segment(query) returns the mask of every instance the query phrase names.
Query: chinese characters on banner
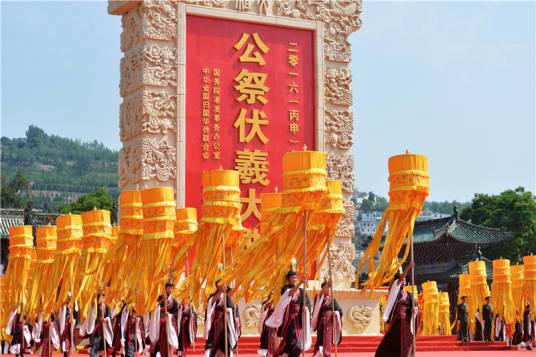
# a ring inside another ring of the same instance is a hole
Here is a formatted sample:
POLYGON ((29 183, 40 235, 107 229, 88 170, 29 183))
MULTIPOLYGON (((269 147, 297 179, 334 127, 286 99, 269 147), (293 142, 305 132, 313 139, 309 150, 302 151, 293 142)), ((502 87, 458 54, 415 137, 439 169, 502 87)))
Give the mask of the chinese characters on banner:
POLYGON ((245 226, 252 229, 260 219, 260 193, 273 192, 277 186, 281 189, 282 155, 288 151, 302 149, 304 145, 311 149, 315 149, 315 118, 314 35, 312 31, 194 16, 187 15, 186 82, 186 206, 200 207, 202 202, 201 173, 205 170, 221 168, 238 170, 240 179, 243 205, 241 214, 245 226))

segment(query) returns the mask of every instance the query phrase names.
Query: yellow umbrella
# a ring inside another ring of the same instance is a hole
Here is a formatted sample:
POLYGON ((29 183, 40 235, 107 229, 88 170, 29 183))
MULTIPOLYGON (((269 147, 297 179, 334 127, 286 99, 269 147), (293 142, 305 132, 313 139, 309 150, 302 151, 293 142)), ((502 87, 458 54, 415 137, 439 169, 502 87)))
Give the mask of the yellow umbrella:
POLYGON ((438 335, 439 321, 439 309, 440 305, 439 294, 437 287, 437 283, 434 281, 428 281, 422 284, 423 292, 424 308, 422 319, 423 317, 423 335, 438 335))
POLYGON ((507 323, 513 323, 515 320, 515 306, 512 293, 512 284, 510 262, 508 259, 497 259, 493 261, 493 278, 491 292, 492 303, 496 306, 495 312, 502 316, 507 323))

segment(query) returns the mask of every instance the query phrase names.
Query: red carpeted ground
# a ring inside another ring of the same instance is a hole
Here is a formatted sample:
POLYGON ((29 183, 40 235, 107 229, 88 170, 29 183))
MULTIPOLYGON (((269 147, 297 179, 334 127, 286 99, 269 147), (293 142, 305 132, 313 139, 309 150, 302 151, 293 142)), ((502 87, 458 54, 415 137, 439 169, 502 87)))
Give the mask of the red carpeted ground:
MULTIPOLYGON (((536 356, 536 352, 524 350, 517 350, 517 348, 508 346, 502 342, 484 343, 486 342, 458 343, 453 336, 419 336, 417 340, 417 353, 419 357, 450 357, 454 356, 467 357, 474 357, 478 356, 491 357, 495 357, 504 356, 508 357, 519 356, 536 356)), ((342 343, 338 349, 338 357, 348 357, 352 356, 365 357, 372 357, 382 336, 345 336, 342 343)), ((237 357, 252 357, 257 356, 257 352, 259 341, 258 337, 241 337, 239 344, 238 353, 233 355, 237 357)), ((203 352, 204 342, 200 338, 196 345, 196 350, 190 349, 187 355, 194 356, 202 356, 203 352)), ((87 357, 87 353, 81 353, 70 356, 77 357, 87 357)), ((312 356, 312 349, 306 356, 312 356)), ((53 354, 57 356, 61 354, 53 354)))

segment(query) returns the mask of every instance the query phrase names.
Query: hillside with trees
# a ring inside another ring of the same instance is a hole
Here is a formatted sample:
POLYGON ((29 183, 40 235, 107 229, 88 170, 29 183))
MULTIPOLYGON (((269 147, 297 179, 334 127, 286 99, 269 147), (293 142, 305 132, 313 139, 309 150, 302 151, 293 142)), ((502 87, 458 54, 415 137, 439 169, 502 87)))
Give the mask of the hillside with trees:
POLYGON ((113 197, 117 197, 118 167, 118 152, 107 148, 103 144, 96 141, 88 143, 48 134, 36 126, 30 126, 26 132, 26 138, 13 138, 1 137, 1 143, 2 207, 16 207, 27 206, 29 200, 34 208, 41 208, 46 202, 51 209, 58 209, 60 205, 66 202, 66 197, 77 198, 83 194, 96 191, 99 187, 111 193, 113 197))

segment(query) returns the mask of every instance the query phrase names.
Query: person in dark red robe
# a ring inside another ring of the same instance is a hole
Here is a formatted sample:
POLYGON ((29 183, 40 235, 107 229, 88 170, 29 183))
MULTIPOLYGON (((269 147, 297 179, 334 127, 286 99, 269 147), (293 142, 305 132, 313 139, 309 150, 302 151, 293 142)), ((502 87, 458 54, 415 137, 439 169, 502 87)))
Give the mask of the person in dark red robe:
POLYGON ((227 356, 232 356, 237 345, 238 337, 237 330, 235 326, 236 317, 235 315, 236 311, 231 298, 227 294, 227 287, 218 280, 216 283, 216 292, 210 295, 208 300, 207 307, 205 314, 205 326, 204 337, 206 341, 205 348, 205 357, 213 357, 220 353, 224 355, 227 350, 227 356), (225 336, 227 336, 227 347, 225 343, 225 336))
MULTIPOLYGON (((304 289, 299 287, 297 274, 294 270, 287 273, 287 280, 288 284, 284 286, 281 291, 281 298, 274 310, 274 312, 266 322, 267 326, 278 329, 277 335, 281 340, 273 356, 280 356, 285 354, 291 357, 299 357, 303 349, 307 350, 310 346, 311 342, 310 327, 309 318, 310 320, 311 303, 304 289), (303 306, 304 298, 305 300, 305 312, 303 306)), ((302 282, 305 287, 308 280, 304 276, 302 282)))
POLYGON ((110 317, 110 311, 109 307, 105 304, 105 294, 99 294, 98 298, 97 313, 94 329, 90 335, 89 342, 90 340, 90 357, 97 357, 99 352, 105 350, 105 344, 108 343, 105 338, 104 332, 105 326, 110 317))
POLYGON ((57 329, 57 325, 53 313, 47 321, 42 321, 41 317, 39 318, 33 331, 34 335, 35 348, 36 352, 41 348, 41 356, 52 356, 52 352, 56 349, 60 347, 59 339, 59 335, 57 329))
POLYGON ((11 315, 9 319, 8 325, 6 327, 6 333, 12 336, 11 346, 10 347, 9 352, 18 356, 23 356, 30 347, 31 341, 31 336, 29 328, 29 325, 26 320, 26 315, 18 313, 16 309, 11 315))
POLYGON ((195 343, 197 328, 197 315, 193 307, 186 298, 179 307, 179 316, 180 320, 179 325, 179 329, 178 344, 179 342, 178 355, 181 356, 186 356, 188 348, 195 343))
POLYGON ((143 351, 144 345, 144 339, 145 331, 142 317, 138 316, 138 315, 134 307, 128 312, 128 316, 124 327, 124 331, 121 331, 123 342, 124 340, 124 356, 128 357, 132 357, 140 351, 143 351))
POLYGON ((127 313, 126 312, 127 306, 123 301, 123 305, 120 311, 113 319, 113 324, 112 322, 113 330, 113 337, 111 351, 112 357, 116 357, 116 354, 123 355, 124 350, 122 343, 123 343, 122 339, 123 337, 121 329, 122 320, 123 312, 127 313))
POLYGON ((166 325, 168 322, 168 314, 172 316, 172 320, 171 324, 174 331, 170 333, 176 335, 177 324, 179 309, 177 301, 172 296, 173 284, 169 282, 165 284, 166 296, 160 295, 158 299, 160 309, 159 328, 159 334, 156 341, 153 340, 151 356, 155 357, 158 352, 160 353, 161 357, 166 357, 172 353, 173 347, 169 344, 170 336, 173 340, 173 337, 168 335, 168 329, 166 325))
POLYGON ((275 353, 277 346, 277 330, 266 325, 266 322, 274 312, 274 308, 272 300, 272 293, 270 293, 267 299, 262 303, 261 308, 261 316, 259 322, 258 330, 260 334, 260 349, 258 350, 258 354, 265 357, 272 357, 275 353))
POLYGON ((528 303, 525 308, 523 315, 523 342, 524 342, 527 349, 528 350, 532 350, 532 343, 534 331, 533 332, 531 317, 531 308, 530 303, 528 303))
POLYGON ((376 357, 384 357, 388 356, 393 357, 408 357, 412 355, 413 347, 413 340, 416 316, 417 316, 417 308, 414 304, 413 295, 405 290, 405 283, 406 275, 413 264, 409 264, 405 271, 401 275, 397 273, 394 281, 390 289, 389 295, 383 317, 387 324, 387 331, 380 343, 375 354, 376 357))
POLYGON ((338 346, 342 339, 341 329, 342 331, 342 317, 343 313, 336 299, 331 296, 331 282, 326 281, 321 284, 321 291, 319 295, 315 297, 313 312, 312 325, 313 329, 317 331, 317 337, 315 347, 315 357, 330 357, 334 340, 338 346))

